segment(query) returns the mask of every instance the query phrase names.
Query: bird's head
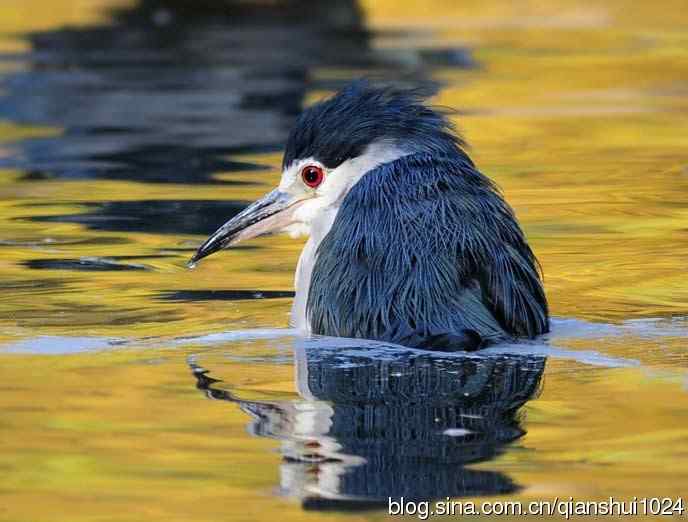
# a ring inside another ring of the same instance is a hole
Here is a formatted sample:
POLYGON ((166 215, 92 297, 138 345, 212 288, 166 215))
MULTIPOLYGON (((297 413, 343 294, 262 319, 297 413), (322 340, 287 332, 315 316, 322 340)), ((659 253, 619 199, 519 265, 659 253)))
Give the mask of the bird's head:
POLYGON ((215 252, 247 239, 272 232, 285 231, 294 235, 307 234, 321 220, 327 220, 331 223, 343 199, 360 178, 380 165, 409 154, 424 153, 443 155, 455 153, 462 143, 444 113, 424 104, 425 97, 420 91, 373 87, 367 81, 356 81, 334 96, 310 107, 300 115, 287 141, 279 186, 225 223, 200 247, 192 259, 193 263, 215 252))

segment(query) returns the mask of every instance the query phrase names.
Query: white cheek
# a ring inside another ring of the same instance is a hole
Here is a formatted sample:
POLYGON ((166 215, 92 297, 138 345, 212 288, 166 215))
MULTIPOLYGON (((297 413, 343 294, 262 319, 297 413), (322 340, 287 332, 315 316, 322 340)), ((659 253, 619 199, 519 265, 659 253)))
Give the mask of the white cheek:
POLYGON ((349 190, 352 181, 352 176, 346 171, 346 167, 339 167, 339 168, 329 173, 328 177, 322 185, 317 189, 318 198, 323 200, 323 207, 332 205, 343 198, 349 190))
POLYGON ((297 238, 310 235, 310 226, 305 223, 293 223, 282 230, 286 233, 292 238, 297 238))
POLYGON ((309 226, 320 215, 327 203, 321 197, 316 197, 301 204, 294 214, 294 220, 298 223, 309 226))
POLYGON ((292 195, 299 200, 306 199, 293 214, 294 222, 283 230, 294 237, 315 233, 319 234, 323 229, 328 229, 343 199, 351 188, 359 181, 361 177, 379 165, 397 159, 407 153, 391 143, 379 142, 369 146, 361 156, 345 161, 335 169, 330 171, 313 158, 303 159, 293 164, 284 172, 280 183, 279 190, 292 195), (307 165, 317 165, 325 170, 325 179, 321 186, 315 192, 305 186, 300 176, 300 171, 307 165))

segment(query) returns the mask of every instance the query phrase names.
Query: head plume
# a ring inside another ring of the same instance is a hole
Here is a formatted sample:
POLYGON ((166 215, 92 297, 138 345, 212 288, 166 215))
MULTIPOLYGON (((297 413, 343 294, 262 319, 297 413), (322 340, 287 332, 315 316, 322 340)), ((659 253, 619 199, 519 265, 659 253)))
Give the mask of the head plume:
POLYGON ((455 154, 464 144, 447 117, 447 111, 425 105, 427 94, 419 89, 404 89, 374 86, 365 80, 359 80, 350 84, 334 96, 318 103, 305 110, 298 119, 289 137, 284 154, 283 167, 287 167, 296 159, 313 157, 329 168, 334 168, 348 159, 359 156, 370 144, 383 141, 387 142, 409 153, 425 153, 443 155, 455 154))

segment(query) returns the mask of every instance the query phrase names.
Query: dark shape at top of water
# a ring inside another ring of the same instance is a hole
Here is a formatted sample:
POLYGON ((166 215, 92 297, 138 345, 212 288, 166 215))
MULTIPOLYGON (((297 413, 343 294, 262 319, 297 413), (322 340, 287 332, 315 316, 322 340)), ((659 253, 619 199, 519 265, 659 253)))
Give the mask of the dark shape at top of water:
POLYGON ((372 49, 360 6, 353 0, 324 1, 300 0, 269 2, 229 0, 206 0, 191 3, 183 0, 140 0, 135 6, 115 12, 111 24, 39 32, 27 35, 32 51, 14 58, 25 66, 0 78, 0 116, 21 125, 49 126, 63 130, 59 135, 19 141, 0 166, 26 170, 26 180, 87 178, 180 183, 222 183, 211 176, 218 171, 257 170, 262 166, 229 158, 234 153, 279 151, 309 89, 339 88, 347 79, 325 82, 311 79, 311 70, 325 68, 362 71, 367 76, 415 85, 427 82, 429 67, 473 67, 472 59, 465 49, 372 49))
POLYGON ((93 230, 139 232, 180 235, 185 234, 207 234, 241 211, 249 203, 236 201, 192 200, 144 200, 140 201, 118 201, 99 203, 76 203, 83 206, 89 211, 79 214, 33 216, 29 219, 33 221, 52 222, 79 223, 93 230))
MULTIPOLYGON (((219 386, 208 370, 191 363, 198 388, 210 398, 235 402, 252 417, 250 431, 255 435, 280 439, 282 452, 281 488, 283 493, 299 498, 306 509, 331 510, 369 509, 386 506, 388 497, 419 501, 449 497, 503 494, 517 490, 518 486, 504 473, 466 468, 467 464, 488 461, 499 455, 507 444, 525 434, 517 411, 538 392, 545 365, 545 358, 523 356, 467 358, 402 353, 384 358, 326 349, 298 350, 295 363, 299 400, 279 401, 244 400, 219 386)), ((222 368, 213 368, 213 375, 221 375, 222 368)))
MULTIPOLYGON (((168 146, 155 144, 141 145, 134 140, 126 145, 126 150, 91 153, 88 159, 92 164, 86 169, 73 169, 68 176, 73 179, 97 177, 121 180, 132 180, 132 172, 140 172, 144 178, 137 180, 152 183, 189 183, 189 172, 196 172, 197 176, 194 181, 198 183, 240 185, 253 185, 251 182, 236 180, 219 180, 210 176, 217 172, 241 172, 266 170, 268 167, 252 163, 229 160, 222 156, 228 152, 221 150, 201 150, 179 144, 172 148, 168 146)), ((28 172, 24 179, 28 180, 39 176, 45 178, 45 172, 51 170, 52 166, 48 157, 47 163, 41 163, 40 153, 35 155, 32 167, 41 170, 28 172)), ((108 141, 111 146, 119 139, 115 137, 108 137, 108 141)), ((29 141, 25 143, 26 148, 42 140, 29 141)))
POLYGON ((318 0, 278 0, 274 1, 200 0, 192 2, 185 0, 140 0, 136 9, 132 10, 127 9, 114 11, 115 16, 124 22, 145 23, 153 23, 160 26, 168 25, 179 21, 183 22, 193 19, 211 18, 215 20, 241 22, 260 20, 264 23, 303 24, 306 12, 311 21, 317 20, 327 27, 344 29, 360 27, 363 21, 362 11, 355 0, 332 0, 325 2, 318 0))
POLYGON ((93 237, 89 238, 73 237, 59 237, 55 238, 49 237, 43 237, 41 238, 22 238, 6 239, 0 240, 0 247, 7 247, 14 248, 18 247, 43 248, 48 248, 58 246, 70 246, 107 245, 124 244, 128 242, 127 238, 119 237, 93 237))
POLYGON ((244 300, 267 299, 294 298, 294 291, 248 290, 180 290, 174 291, 170 290, 160 292, 158 298, 160 299, 174 301, 203 301, 214 300, 233 301, 244 300))
POLYGON ((23 261, 22 264, 28 268, 33 269, 63 270, 84 271, 130 271, 151 270, 144 265, 121 263, 110 259, 100 258, 80 258, 78 259, 38 259, 23 261))
POLYGON ((428 64, 446 67, 467 68, 476 68, 477 64, 469 50, 464 48, 439 48, 435 49, 420 50, 419 53, 422 60, 428 64))

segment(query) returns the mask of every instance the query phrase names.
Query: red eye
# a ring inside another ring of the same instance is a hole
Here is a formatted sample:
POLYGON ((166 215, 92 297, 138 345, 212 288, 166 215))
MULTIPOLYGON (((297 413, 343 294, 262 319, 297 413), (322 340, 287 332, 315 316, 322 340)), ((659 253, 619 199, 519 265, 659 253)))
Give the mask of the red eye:
POLYGON ((322 168, 314 165, 310 165, 302 168, 301 174, 303 181, 306 185, 312 188, 316 188, 323 182, 324 178, 324 173, 322 168))

